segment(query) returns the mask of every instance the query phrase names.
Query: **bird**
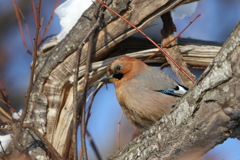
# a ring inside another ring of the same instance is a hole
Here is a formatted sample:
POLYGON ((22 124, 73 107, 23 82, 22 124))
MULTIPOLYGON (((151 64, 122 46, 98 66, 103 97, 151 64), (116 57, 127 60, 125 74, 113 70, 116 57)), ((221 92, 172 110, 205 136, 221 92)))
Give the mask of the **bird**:
POLYGON ((170 76, 164 72, 156 68, 149 66, 142 61, 138 59, 126 56, 121 57, 116 59, 107 67, 107 74, 98 81, 102 82, 113 83, 115 87, 115 90, 118 101, 123 111, 126 116, 134 126, 140 129, 149 127, 152 125, 161 117, 166 113, 170 111, 173 105, 178 99, 188 91, 189 89, 179 84, 174 80, 170 76))

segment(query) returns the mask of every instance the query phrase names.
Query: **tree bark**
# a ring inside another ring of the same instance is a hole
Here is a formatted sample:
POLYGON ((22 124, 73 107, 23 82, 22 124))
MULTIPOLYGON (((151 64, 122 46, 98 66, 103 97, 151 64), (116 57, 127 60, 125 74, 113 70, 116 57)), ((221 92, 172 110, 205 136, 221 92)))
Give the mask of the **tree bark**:
MULTIPOLYGON (((72 121, 73 115, 72 111, 73 91, 73 81, 74 71, 76 68, 76 50, 81 44, 85 44, 83 47, 81 57, 81 64, 86 63, 86 56, 88 45, 87 41, 83 43, 83 40, 91 29, 93 16, 97 16, 94 10, 98 2, 96 2, 87 10, 84 13, 77 23, 67 36, 56 46, 49 53, 43 54, 39 58, 37 62, 38 64, 35 73, 35 81, 31 96, 29 99, 30 104, 28 108, 29 113, 26 115, 25 123, 34 123, 34 125, 41 133, 45 134, 48 140, 64 159, 71 157, 70 153, 70 149, 72 130, 72 121), (36 117, 33 112, 36 107, 40 113, 36 117)), ((150 1, 138 0, 134 1, 124 0, 114 0, 110 3, 110 7, 112 8, 141 29, 161 15, 182 4, 185 0, 172 0, 150 1)), ((97 35, 96 52, 92 61, 97 61, 105 58, 111 54, 107 51, 118 43, 137 32, 136 30, 132 28, 111 12, 106 9, 105 17, 102 28, 97 35)), ((90 89, 93 85, 105 72, 104 68, 101 68, 96 71, 92 71, 93 77, 90 73, 89 86, 90 89)), ((79 75, 78 92, 79 96, 83 89, 83 79, 84 71, 81 67, 79 75)), ((34 157, 45 154, 41 149, 36 149, 30 153, 34 157)), ((32 140, 31 137, 25 133, 25 137, 23 143, 25 148, 32 140)))
POLYGON ((125 147, 107 159, 154 159, 175 160, 197 159, 213 148, 217 145, 224 142, 228 138, 235 138, 240 136, 239 128, 240 114, 240 79, 240 23, 238 23, 236 27, 218 54, 199 79, 189 91, 178 101, 170 112, 164 116, 151 127, 143 132, 125 147))
MULTIPOLYGON (((238 26, 221 50, 215 60, 208 68, 200 79, 190 90, 175 106, 171 112, 162 118, 152 127, 144 132, 127 146, 122 150, 113 155, 108 159, 120 159, 124 158, 135 159, 155 158, 168 159, 176 159, 187 158, 190 156, 199 157, 217 144, 222 142, 229 137, 236 137, 240 134, 237 131, 237 124, 239 117, 239 108, 238 104, 239 94, 238 87, 239 67, 239 23, 238 26)), ((79 46, 84 44, 83 39, 87 35, 91 28, 93 16, 96 16, 93 11, 96 4, 93 4, 83 15, 64 40, 59 43, 51 50, 45 53, 43 51, 37 62, 34 79, 33 89, 29 98, 29 104, 23 127, 19 126, 18 121, 11 126, 14 131, 13 141, 6 152, 13 159, 25 153, 33 139, 27 130, 34 135, 35 139, 41 140, 49 151, 48 156, 54 159, 66 159, 73 156, 70 148, 72 137, 73 99, 73 87, 74 71, 78 66, 76 64, 76 51, 79 46), (61 158, 55 151, 52 147, 52 145, 61 156, 61 158)), ((112 56, 111 51, 115 45, 136 32, 120 19, 108 11, 105 14, 105 19, 101 29, 98 34, 98 40, 96 46, 96 52, 93 58, 92 69, 89 78, 88 89, 92 88, 97 80, 105 73, 106 67, 112 60, 117 58, 112 56)), ((151 1, 137 0, 133 1, 125 0, 113 0, 110 6, 123 16, 142 29, 148 24, 156 18, 185 2, 184 0, 171 0, 151 1)), ((86 56, 88 45, 87 41, 82 50, 81 63, 78 80, 78 95, 83 91, 83 77, 85 70, 86 56)), ((39 147, 33 149, 29 153, 32 158, 43 159, 47 159, 44 149, 39 147)), ((143 58, 152 53, 140 52, 129 55, 139 58, 143 58)), ((212 60, 206 53, 207 62, 200 62, 195 66, 205 67, 212 60)), ((158 55, 154 59, 147 62, 154 64, 159 63, 159 58, 166 62, 165 58, 158 55)), ((186 64, 194 66, 191 57, 187 57, 190 59, 186 64)), ((186 51, 188 55, 191 52, 186 51)))

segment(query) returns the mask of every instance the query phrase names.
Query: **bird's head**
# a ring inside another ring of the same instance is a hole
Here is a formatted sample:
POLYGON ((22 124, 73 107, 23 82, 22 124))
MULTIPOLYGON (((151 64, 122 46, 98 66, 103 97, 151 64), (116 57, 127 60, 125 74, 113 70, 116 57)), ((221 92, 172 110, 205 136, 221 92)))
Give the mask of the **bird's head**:
POLYGON ((116 59, 108 66, 106 75, 99 80, 102 82, 108 82, 116 84, 117 83, 125 79, 125 80, 133 78, 137 73, 139 73, 142 67, 140 66, 145 66, 145 62, 144 64, 141 60, 134 58, 125 56, 116 59))

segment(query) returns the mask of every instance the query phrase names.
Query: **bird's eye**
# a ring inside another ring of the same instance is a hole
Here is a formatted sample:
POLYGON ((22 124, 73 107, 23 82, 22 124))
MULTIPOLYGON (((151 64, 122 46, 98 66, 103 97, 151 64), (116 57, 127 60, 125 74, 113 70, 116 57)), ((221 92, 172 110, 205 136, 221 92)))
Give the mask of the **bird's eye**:
POLYGON ((121 65, 116 65, 115 70, 118 74, 119 73, 122 67, 121 65))

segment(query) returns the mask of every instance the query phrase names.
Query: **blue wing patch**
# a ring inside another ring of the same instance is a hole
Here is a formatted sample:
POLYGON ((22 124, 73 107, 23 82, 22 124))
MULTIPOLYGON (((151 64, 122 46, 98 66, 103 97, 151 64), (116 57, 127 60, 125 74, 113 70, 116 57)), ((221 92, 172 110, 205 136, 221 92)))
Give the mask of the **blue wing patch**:
POLYGON ((171 96, 174 92, 174 89, 171 89, 167 90, 158 90, 156 91, 166 94, 170 94, 171 96))
POLYGON ((157 90, 155 91, 170 95, 180 97, 188 91, 188 88, 184 87, 180 85, 177 86, 173 89, 161 90, 157 90))

